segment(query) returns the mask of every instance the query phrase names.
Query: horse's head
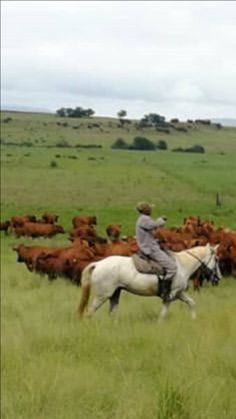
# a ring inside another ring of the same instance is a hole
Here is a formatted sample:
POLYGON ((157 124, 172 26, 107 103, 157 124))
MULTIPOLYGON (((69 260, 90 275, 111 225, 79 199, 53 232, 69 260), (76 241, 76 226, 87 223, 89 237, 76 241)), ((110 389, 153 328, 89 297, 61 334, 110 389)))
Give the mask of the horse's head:
POLYGON ((212 285, 218 285, 219 280, 223 277, 222 276, 219 266, 219 260, 217 254, 217 250, 219 246, 219 244, 214 246, 210 246, 208 243, 207 248, 208 252, 203 263, 204 275, 205 273, 206 279, 207 279, 211 281, 212 285))

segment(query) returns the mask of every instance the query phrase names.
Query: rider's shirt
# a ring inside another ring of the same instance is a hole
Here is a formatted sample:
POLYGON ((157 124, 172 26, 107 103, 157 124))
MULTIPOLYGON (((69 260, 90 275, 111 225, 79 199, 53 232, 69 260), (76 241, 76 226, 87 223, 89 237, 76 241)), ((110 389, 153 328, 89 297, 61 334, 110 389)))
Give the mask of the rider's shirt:
POLYGON ((138 219, 136 225, 136 237, 140 250, 146 255, 150 255, 154 249, 158 246, 158 239, 155 238, 152 233, 154 229, 162 226, 165 224, 165 220, 161 217, 157 218, 159 219, 153 220, 150 216, 143 214, 141 214, 138 219))

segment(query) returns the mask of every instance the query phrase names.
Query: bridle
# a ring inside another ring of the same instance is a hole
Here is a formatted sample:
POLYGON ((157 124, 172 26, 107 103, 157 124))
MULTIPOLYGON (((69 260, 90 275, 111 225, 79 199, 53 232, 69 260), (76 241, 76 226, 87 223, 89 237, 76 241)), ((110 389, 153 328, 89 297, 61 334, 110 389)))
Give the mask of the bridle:
POLYGON ((211 280, 213 286, 214 285, 218 285, 218 281, 221 279, 217 271, 217 260, 215 255, 212 251, 209 259, 206 263, 202 262, 202 260, 195 255, 190 252, 191 251, 186 251, 187 255, 188 254, 200 262, 200 267, 202 270, 202 271, 208 280, 211 280), (208 264, 209 264, 213 257, 214 257, 215 261, 215 264, 213 268, 209 268, 208 264))

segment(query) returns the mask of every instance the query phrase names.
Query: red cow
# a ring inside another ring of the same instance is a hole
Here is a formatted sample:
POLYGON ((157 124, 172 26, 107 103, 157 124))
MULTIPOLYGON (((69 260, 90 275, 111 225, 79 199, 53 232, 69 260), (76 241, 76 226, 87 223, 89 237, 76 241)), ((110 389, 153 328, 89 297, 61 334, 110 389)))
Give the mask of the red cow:
POLYGON ((63 227, 56 225, 49 224, 33 223, 29 223, 27 222, 22 226, 15 228, 15 231, 16 237, 26 236, 34 238, 37 237, 47 237, 49 238, 54 236, 59 233, 65 233, 63 227))
POLYGON ((107 226, 106 231, 107 235, 111 242, 115 242, 119 240, 121 232, 122 226, 123 225, 117 224, 111 224, 107 226))
POLYGON ((89 263, 94 259, 94 253, 88 246, 84 244, 78 245, 73 246, 62 249, 60 252, 55 251, 54 253, 47 255, 41 255, 37 260, 37 266, 36 271, 42 273, 47 274, 50 279, 54 279, 59 276, 68 277, 78 284, 80 281, 80 277, 82 269, 89 263))
POLYGON ((19 227, 22 226, 27 222, 36 222, 36 217, 33 215, 25 215, 23 216, 13 216, 11 219, 11 224, 13 228, 19 227))
POLYGON ((77 216, 72 219, 72 223, 74 228, 81 227, 83 225, 95 225, 97 224, 97 220, 96 216, 77 216))
POLYGON ((132 237, 128 237, 125 242, 124 240, 111 243, 101 244, 95 244, 94 248, 95 254, 96 256, 107 257, 113 255, 127 256, 131 256, 139 250, 136 239, 132 237))
POLYGON ((73 229, 70 233, 70 240, 72 241, 77 238, 79 237, 80 238, 86 240, 87 237, 96 238, 97 236, 97 235, 96 231, 92 225, 80 225, 82 226, 73 229))
POLYGON ((37 260, 40 255, 44 255, 52 253, 58 249, 42 246, 26 246, 23 244, 19 244, 18 246, 14 246, 12 250, 16 251, 18 256, 17 261, 20 262, 24 262, 29 270, 32 271, 34 270, 36 266, 37 260))
POLYGON ((7 236, 8 232, 9 227, 10 229, 11 223, 8 219, 7 221, 1 222, 0 223, 0 231, 4 231, 4 232, 7 236))
POLYGON ((42 219, 45 223, 50 224, 55 224, 58 220, 59 216, 55 214, 51 214, 51 213, 46 212, 42 215, 42 219))

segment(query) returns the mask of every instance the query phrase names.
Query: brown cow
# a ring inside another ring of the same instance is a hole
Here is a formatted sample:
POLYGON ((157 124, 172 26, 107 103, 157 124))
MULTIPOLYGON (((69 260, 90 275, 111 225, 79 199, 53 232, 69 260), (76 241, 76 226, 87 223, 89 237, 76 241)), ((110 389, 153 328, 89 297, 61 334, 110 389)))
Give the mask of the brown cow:
POLYGON ((189 216, 184 219, 184 222, 183 229, 182 229, 184 233, 188 233, 193 235, 196 234, 196 229, 199 225, 200 227, 200 217, 194 216, 189 216))
POLYGON ((49 212, 44 212, 43 216, 42 214, 42 219, 45 223, 50 224, 55 224, 58 220, 59 216, 55 214, 47 213, 49 212))
POLYGON ((41 255, 51 254, 58 249, 42 246, 27 246, 23 244, 19 244, 18 246, 14 246, 12 250, 16 251, 18 256, 17 261, 20 262, 24 262, 29 270, 32 272, 35 269, 38 257, 41 255))
POLYGON ((48 275, 49 279, 54 279, 60 276, 67 277, 78 284, 80 281, 80 276, 83 268, 94 259, 94 253, 88 246, 83 244, 79 245, 78 245, 65 248, 60 251, 56 251, 48 255, 40 255, 37 260, 37 264, 36 268, 37 272, 43 273, 48 275))
POLYGON ((99 237, 97 233, 93 226, 86 225, 82 225, 82 226, 72 230, 70 233, 69 240, 73 242, 77 240, 77 238, 79 238, 84 241, 85 241, 91 246, 92 246, 96 243, 106 243, 107 239, 100 236, 99 237))
POLYGON ((79 227, 75 228, 70 232, 70 236, 69 237, 72 242, 75 238, 79 238, 78 237, 86 240, 86 237, 90 237, 95 238, 97 237, 97 235, 96 231, 92 225, 82 225, 79 227))
POLYGON ((107 235, 111 242, 114 242, 119 241, 120 236, 121 232, 122 226, 121 224, 111 224, 107 226, 106 231, 107 235))
POLYGON ((15 216, 11 217, 11 224, 13 228, 19 227, 23 226, 26 222, 30 222, 32 223, 36 222, 36 217, 33 215, 25 215, 23 216, 15 216))
POLYGON ((17 238, 21 237, 22 236, 26 236, 34 238, 37 237, 47 237, 49 238, 54 236, 57 234, 61 233, 65 233, 63 227, 56 225, 49 224, 33 223, 26 222, 24 225, 19 227, 15 228, 15 234, 17 238))
POLYGON ((9 234, 8 233, 8 231, 9 227, 10 229, 11 223, 8 219, 7 221, 1 222, 0 223, 0 231, 4 231, 5 235, 9 234))
POLYGON ((72 219, 72 224, 74 228, 81 227, 83 225, 95 225, 97 224, 97 220, 96 216, 77 216, 72 219))
POLYGON ((138 251, 138 247, 136 239, 132 237, 128 237, 125 242, 124 240, 111 243, 103 244, 95 244, 94 249, 96 257, 97 256, 107 257, 110 256, 114 255, 127 256, 131 256, 138 251))

